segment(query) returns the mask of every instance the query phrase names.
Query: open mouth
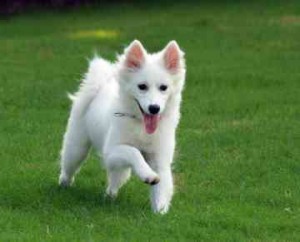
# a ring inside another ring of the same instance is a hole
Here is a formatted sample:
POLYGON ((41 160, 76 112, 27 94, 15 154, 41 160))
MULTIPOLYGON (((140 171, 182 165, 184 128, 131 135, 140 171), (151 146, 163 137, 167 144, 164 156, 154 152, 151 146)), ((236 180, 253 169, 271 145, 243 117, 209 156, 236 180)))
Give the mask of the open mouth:
POLYGON ((146 113, 141 106, 137 99, 135 99, 140 110, 143 116, 143 120, 145 131, 149 134, 153 134, 156 130, 158 126, 158 123, 160 119, 160 115, 158 114, 154 114, 156 115, 146 113))

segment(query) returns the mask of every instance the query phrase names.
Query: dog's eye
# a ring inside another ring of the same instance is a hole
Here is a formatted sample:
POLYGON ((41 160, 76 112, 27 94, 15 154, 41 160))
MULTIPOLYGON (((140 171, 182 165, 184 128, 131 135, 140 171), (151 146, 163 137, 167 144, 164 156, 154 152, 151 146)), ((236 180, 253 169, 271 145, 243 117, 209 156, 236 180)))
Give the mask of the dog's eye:
POLYGON ((139 84, 138 87, 140 90, 144 91, 148 90, 148 86, 145 84, 139 84))
POLYGON ((168 88, 168 86, 166 85, 162 85, 158 88, 162 91, 166 91, 168 88))

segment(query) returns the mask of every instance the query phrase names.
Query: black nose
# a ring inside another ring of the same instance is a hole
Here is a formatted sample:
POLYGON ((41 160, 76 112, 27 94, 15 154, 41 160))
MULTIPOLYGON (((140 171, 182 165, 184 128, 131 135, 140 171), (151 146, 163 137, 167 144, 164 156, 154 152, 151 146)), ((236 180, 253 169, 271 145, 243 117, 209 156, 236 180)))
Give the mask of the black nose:
POLYGON ((160 107, 157 105, 150 105, 149 108, 149 112, 154 115, 158 113, 160 111, 160 107))

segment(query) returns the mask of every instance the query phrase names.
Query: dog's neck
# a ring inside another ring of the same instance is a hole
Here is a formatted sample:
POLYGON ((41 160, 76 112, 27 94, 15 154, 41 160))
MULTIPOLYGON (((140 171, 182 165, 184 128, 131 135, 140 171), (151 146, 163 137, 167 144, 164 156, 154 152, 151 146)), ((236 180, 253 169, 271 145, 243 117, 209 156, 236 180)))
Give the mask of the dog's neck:
POLYGON ((120 102, 118 103, 120 103, 114 113, 114 117, 124 118, 128 118, 138 120, 142 119, 141 118, 139 114, 138 115, 139 110, 137 105, 134 99, 121 95, 119 96, 120 102))

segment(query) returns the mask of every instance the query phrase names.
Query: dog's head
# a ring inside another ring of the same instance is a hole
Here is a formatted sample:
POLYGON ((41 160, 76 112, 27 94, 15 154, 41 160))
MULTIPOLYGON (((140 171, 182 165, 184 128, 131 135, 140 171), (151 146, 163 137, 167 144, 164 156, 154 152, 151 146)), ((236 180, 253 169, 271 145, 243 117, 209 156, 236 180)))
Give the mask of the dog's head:
POLYGON ((148 54, 147 52, 139 41, 134 40, 125 51, 121 65, 121 74, 120 87, 130 98, 136 102, 137 109, 143 116, 146 132, 150 134, 155 132, 159 121, 168 108, 168 102, 174 97, 180 95, 184 84, 185 74, 185 65, 184 54, 180 49, 176 41, 170 41, 163 50, 154 54, 148 54))

